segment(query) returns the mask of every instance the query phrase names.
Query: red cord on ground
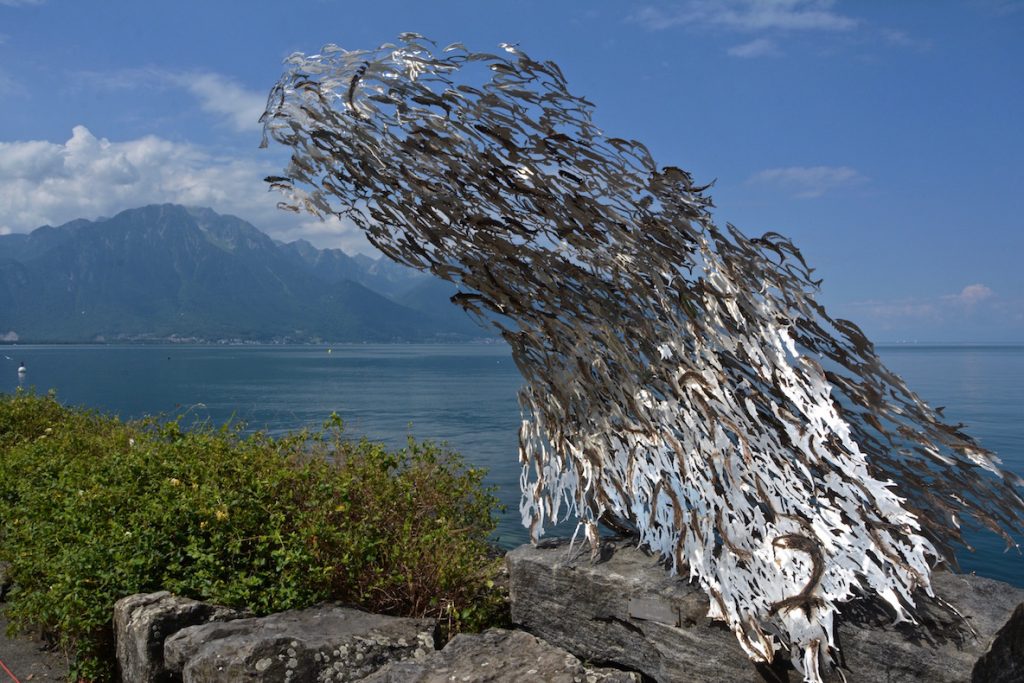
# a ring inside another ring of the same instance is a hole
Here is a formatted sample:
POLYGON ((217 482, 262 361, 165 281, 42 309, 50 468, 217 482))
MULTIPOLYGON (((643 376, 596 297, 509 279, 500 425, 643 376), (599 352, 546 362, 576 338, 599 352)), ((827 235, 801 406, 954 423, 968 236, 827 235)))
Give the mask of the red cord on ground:
POLYGON ((0 668, 2 668, 14 683, 20 683, 19 679, 16 677, 4 663, 1 659, 0 662, 0 668))

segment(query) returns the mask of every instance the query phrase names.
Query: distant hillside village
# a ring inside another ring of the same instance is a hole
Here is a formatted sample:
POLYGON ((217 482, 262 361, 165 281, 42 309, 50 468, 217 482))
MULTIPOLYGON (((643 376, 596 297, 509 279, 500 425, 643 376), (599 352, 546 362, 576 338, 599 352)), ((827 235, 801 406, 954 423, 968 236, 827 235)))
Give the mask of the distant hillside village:
POLYGON ((494 332, 481 326, 448 300, 456 291, 454 285, 382 258, 375 260, 363 255, 350 256, 338 249, 318 249, 304 240, 281 244, 242 219, 205 209, 166 204, 126 210, 113 217, 92 221, 79 219, 57 227, 43 226, 28 234, 0 235, 0 343, 58 342, 311 343, 324 342, 461 342, 494 338, 494 332))

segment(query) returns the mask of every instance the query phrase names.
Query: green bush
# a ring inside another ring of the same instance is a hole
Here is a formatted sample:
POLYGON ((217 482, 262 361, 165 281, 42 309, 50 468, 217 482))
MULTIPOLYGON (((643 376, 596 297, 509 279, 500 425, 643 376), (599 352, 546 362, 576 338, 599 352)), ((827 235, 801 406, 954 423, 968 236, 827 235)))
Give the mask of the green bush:
POLYGON ((52 633, 76 660, 75 676, 102 681, 110 677, 112 604, 127 594, 162 590, 264 614, 333 599, 387 614, 436 617, 447 631, 475 630, 505 618, 505 599, 492 581, 499 567, 488 545, 498 501, 482 483, 483 471, 465 466, 457 454, 429 443, 410 442, 402 451, 389 452, 379 444, 346 440, 336 415, 317 433, 304 432, 276 439, 259 432, 246 437, 238 426, 182 429, 177 422, 130 422, 60 405, 54 397, 22 393, 0 397, 0 561, 9 562, 14 583, 7 611, 12 627, 52 633))

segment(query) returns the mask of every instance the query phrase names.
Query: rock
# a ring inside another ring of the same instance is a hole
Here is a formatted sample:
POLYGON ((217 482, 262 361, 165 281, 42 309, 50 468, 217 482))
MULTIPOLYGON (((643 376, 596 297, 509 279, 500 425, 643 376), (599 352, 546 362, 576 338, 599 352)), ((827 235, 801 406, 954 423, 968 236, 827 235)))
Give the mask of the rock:
POLYGON ((170 635, 187 626, 242 617, 245 613, 173 595, 165 591, 155 593, 131 595, 115 603, 113 621, 116 644, 116 657, 121 679, 128 683, 162 683, 180 680, 164 666, 164 641, 170 635))
POLYGON ((1024 683, 1024 605, 1019 605, 1010 619, 997 634, 989 651, 978 662, 974 667, 972 681, 979 683, 1024 683))
POLYGON ((306 609, 284 612, 260 618, 243 619, 186 628, 166 640, 165 657, 170 669, 181 670, 184 683, 233 683, 237 681, 264 682, 349 681, 360 680, 391 661, 426 655, 434 650, 434 621, 427 619, 408 619, 371 614, 348 608, 327 604, 306 609))
MULTIPOLYGON (((587 546, 569 554, 567 541, 515 548, 506 556, 509 569, 513 622, 584 660, 601 663, 610 662, 643 673, 658 681, 758 681, 799 681, 801 677, 780 652, 771 667, 754 665, 745 655, 728 627, 707 619, 708 599, 700 588, 668 574, 659 561, 628 543, 606 543, 601 562, 591 563, 587 546)), ((852 683, 916 681, 947 682, 970 680, 976 663, 990 649, 1012 652, 1009 643, 993 643, 1019 603, 1024 602, 1024 591, 1000 582, 976 577, 937 572, 932 579, 937 594, 961 612, 966 623, 934 605, 925 608, 923 617, 932 627, 928 633, 905 625, 893 626, 887 617, 856 602, 837 630, 845 676, 852 683)), ((826 672, 826 680, 842 681, 839 672, 826 672)))
POLYGON ((958 575, 945 571, 935 571, 932 577, 933 589, 938 597, 952 605, 962 615, 963 621, 923 596, 921 600, 921 619, 926 628, 922 629, 905 624, 894 626, 886 615, 843 614, 846 618, 839 626, 838 633, 848 679, 852 681, 910 681, 959 682, 972 680, 987 683, 989 679, 972 678, 972 672, 979 660, 994 646, 998 655, 1004 646, 995 644, 997 634, 1010 620, 1015 608, 1024 602, 1024 591, 1002 582, 971 575, 958 575))
POLYGON ((365 683, 447 683, 454 680, 463 683, 493 683, 524 681, 544 681, 550 683, 641 683, 640 674, 612 669, 586 667, 576 656, 522 631, 491 629, 482 634, 473 635, 459 634, 443 650, 421 658, 389 664, 365 679, 365 683))

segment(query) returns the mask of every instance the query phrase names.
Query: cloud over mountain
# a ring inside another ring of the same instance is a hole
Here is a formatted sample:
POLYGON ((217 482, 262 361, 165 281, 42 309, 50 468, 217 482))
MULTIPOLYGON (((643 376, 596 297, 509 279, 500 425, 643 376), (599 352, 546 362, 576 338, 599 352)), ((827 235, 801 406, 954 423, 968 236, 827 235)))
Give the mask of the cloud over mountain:
POLYGON ((36 140, 0 142, 0 205, 6 209, 0 220, 0 232, 24 232, 44 224, 58 225, 76 218, 111 215, 129 206, 166 203, 210 206, 268 227, 270 235, 278 239, 307 237, 322 247, 344 247, 351 252, 375 253, 355 227, 338 220, 312 226, 308 216, 297 216, 277 210, 278 195, 267 191, 263 178, 278 171, 281 160, 266 153, 266 162, 252 158, 219 156, 195 145, 148 136, 121 142, 95 136, 87 127, 75 126, 69 139, 62 143, 36 140))

